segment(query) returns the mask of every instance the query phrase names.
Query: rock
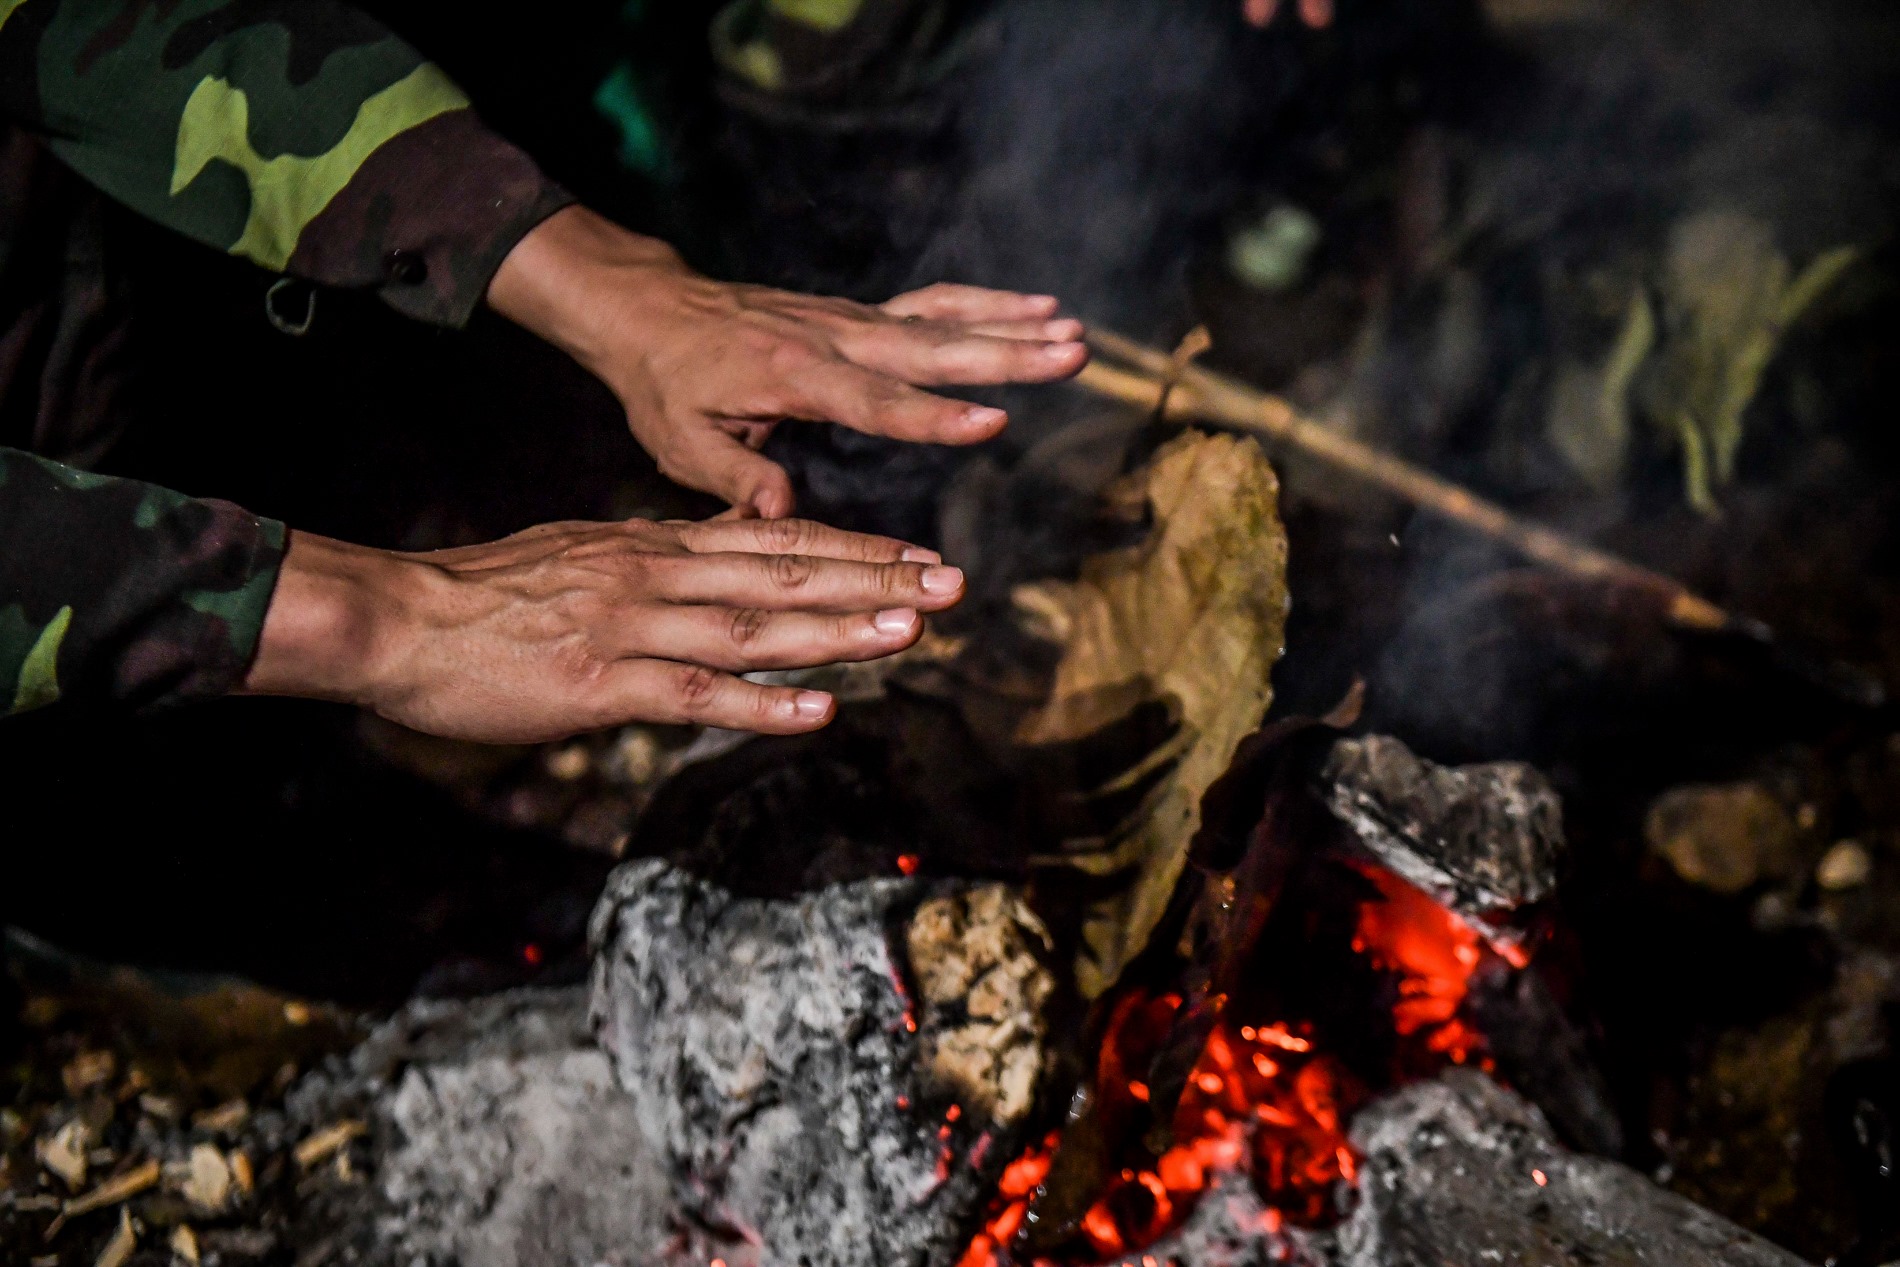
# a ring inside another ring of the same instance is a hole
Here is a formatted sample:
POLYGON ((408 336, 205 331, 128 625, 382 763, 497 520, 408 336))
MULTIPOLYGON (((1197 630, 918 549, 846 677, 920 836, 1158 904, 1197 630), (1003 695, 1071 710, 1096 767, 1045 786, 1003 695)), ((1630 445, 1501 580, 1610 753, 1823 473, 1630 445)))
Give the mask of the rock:
POLYGON ((1416 1084, 1368 1107, 1354 1121, 1352 1135, 1361 1153, 1359 1207, 1337 1231, 1338 1267, 1440 1267, 1445 1263, 1612 1267, 1659 1264, 1680 1267, 1800 1267, 1802 1260, 1612 1161, 1570 1152, 1557 1143, 1543 1117, 1527 1103, 1476 1071, 1455 1070, 1434 1081, 1416 1084))
POLYGON ((1614 1157, 1624 1152, 1624 1134, 1609 1086, 1591 1055, 1584 1036, 1567 1016, 1537 968, 1513 972, 1494 960, 1474 974, 1463 1010, 1484 1035, 1497 1072, 1544 1113, 1567 1143, 1588 1152, 1614 1157))
POLYGON ((651 858, 617 870, 595 914, 592 1010, 598 1035, 683 1208, 701 1226, 732 1228, 736 1240, 756 1243, 760 1262, 820 1267, 905 1267, 952 1262, 1017 1139, 1012 1128, 1028 1106, 1040 1066, 1040 1004, 1052 987, 1031 949, 1043 935, 1017 898, 993 885, 942 894, 910 879, 866 879, 777 899, 744 898, 651 858), (908 944, 920 955, 914 974, 894 947, 908 944))
POLYGON ((1841 840, 1828 849, 1816 866, 1815 879, 1821 888, 1833 892, 1842 892, 1862 887, 1867 884, 1872 875, 1873 867, 1872 859, 1866 847, 1857 840, 1841 840))
POLYGON ((1797 825, 1778 799, 1757 783, 1741 783, 1725 785, 1691 785, 1670 790, 1654 801, 1645 819, 1645 836, 1650 846, 1684 881, 1724 894, 1738 894, 1762 880, 1788 876, 1797 866, 1797 825))
POLYGON ((1145 1260, 1189 1267, 1259 1267, 1288 1262, 1317 1267, 1480 1267, 1486 1263, 1541 1267, 1802 1267, 1802 1260, 1612 1161, 1571 1152, 1560 1145, 1537 1109, 1482 1074, 1462 1068, 1375 1101, 1354 1118, 1351 1137, 1362 1156, 1356 1201, 1346 1220, 1328 1231, 1288 1227, 1262 1204, 1246 1176, 1230 1171, 1215 1177, 1181 1226, 1141 1252, 1145 1260))
POLYGON ((456 1263, 464 1267, 642 1267, 663 1260, 675 1226, 661 1171, 636 1121, 632 1102, 617 1089, 610 1063, 592 1042, 583 989, 524 990, 467 1002, 421 1001, 406 1007, 345 1060, 307 1078, 289 1096, 286 1113, 305 1131, 360 1117, 371 1123, 371 1183, 351 1186, 323 1171, 330 1188, 311 1204, 325 1206, 328 1226, 302 1229, 299 1244, 324 1243, 377 1267, 456 1263))
POLYGON ((1446 768, 1415 756, 1401 741, 1383 735, 1338 741, 1322 769, 1322 794, 1332 811, 1379 862, 1489 932, 1487 919, 1542 899, 1555 890, 1557 864, 1564 844, 1561 802, 1542 774, 1526 763, 1501 762, 1446 768))

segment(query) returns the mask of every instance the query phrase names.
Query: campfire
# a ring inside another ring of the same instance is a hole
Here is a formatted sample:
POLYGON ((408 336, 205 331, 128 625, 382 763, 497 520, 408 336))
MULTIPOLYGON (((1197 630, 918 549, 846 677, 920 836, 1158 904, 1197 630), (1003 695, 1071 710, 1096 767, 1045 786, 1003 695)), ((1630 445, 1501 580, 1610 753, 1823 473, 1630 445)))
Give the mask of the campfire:
MULTIPOLYGON (((174 715, 120 733, 39 714, 1 740, 19 786, 65 789, 60 828, 10 855, 19 894, 6 931, 10 1067, 0 1108, 0 1259, 50 1267, 1352 1267, 1889 1265, 1900 1252, 1900 737, 1882 685, 1899 683, 1892 197, 1894 19, 1876 4, 1338 3, 1332 27, 1242 28, 1236 0, 1117 0, 1094 25, 1061 0, 920 7, 981 18, 969 57, 918 79, 915 108, 757 114, 744 94, 696 105, 707 165, 668 187, 735 275, 868 298, 943 278, 1057 292, 1088 322, 1095 360, 1073 386, 1007 395, 1008 433, 977 451, 897 446, 787 421, 768 442, 812 518, 920 541, 966 570, 970 597, 899 659, 787 677, 838 697, 836 723, 800 740, 645 725, 524 749, 474 749, 343 714, 174 715), (155 849, 152 823, 177 820, 206 839, 155 849)), ((228 344, 244 372, 187 386, 215 426, 168 440, 247 449, 263 385, 288 435, 366 433, 344 481, 366 537, 424 546, 498 534, 540 517, 699 514, 632 460, 617 409, 484 329, 420 347, 352 317, 301 341, 256 335, 254 294, 171 287, 200 320, 163 322, 179 367, 228 344), (519 437, 522 389, 496 386, 490 359, 574 429, 521 439, 526 458, 495 477, 404 468, 419 413, 519 437), (392 375, 374 402, 338 364, 392 375), (419 412, 416 383, 457 389, 419 412)), ((592 204, 590 130, 563 122, 554 148, 592 204)), ((293 504, 337 504, 301 461, 277 463, 293 504)), ((490 82, 538 73, 511 43, 490 82)))
MULTIPOLYGON (((1085 1247, 1031 1261, 1103 1261, 1140 1254, 1182 1224, 1219 1175, 1242 1174, 1254 1186, 1266 1210, 1259 1231, 1271 1239, 1288 1226, 1329 1227, 1348 1212, 1358 1161, 1345 1127, 1373 1096, 1457 1064, 1492 1070, 1482 1035, 1460 1014, 1474 974, 1490 951, 1476 928, 1376 862, 1352 867, 1374 891, 1360 900, 1350 934, 1350 952, 1364 960, 1368 1008, 1385 1007, 1391 1020, 1388 1033, 1359 1036, 1390 1040, 1377 1080, 1371 1082, 1337 1054, 1337 1040, 1311 1017, 1275 1015, 1255 991, 1252 1008, 1230 1003, 1188 1076, 1172 1120, 1167 1151, 1117 1172, 1080 1221, 1085 1247)), ((1181 994, 1132 991, 1116 1003, 1107 1026, 1094 1082, 1098 1096, 1130 1105, 1150 1103, 1152 1090, 1142 1078, 1184 1004, 1181 994)), ((982 1232, 973 1240, 958 1267, 999 1267, 1016 1260, 1013 1249, 1061 1141, 1060 1132, 1029 1148, 1005 1169, 982 1232)), ((1249 976, 1301 971, 1339 958, 1339 947, 1308 945, 1305 954, 1256 963, 1249 976)))

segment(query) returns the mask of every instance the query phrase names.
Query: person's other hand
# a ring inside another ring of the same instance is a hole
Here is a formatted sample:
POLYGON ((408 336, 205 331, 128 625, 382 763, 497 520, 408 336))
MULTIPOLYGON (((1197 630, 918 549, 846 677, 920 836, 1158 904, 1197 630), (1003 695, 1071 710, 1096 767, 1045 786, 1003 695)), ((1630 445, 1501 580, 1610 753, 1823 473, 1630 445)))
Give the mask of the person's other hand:
POLYGON ((1055 298, 950 285, 931 286, 876 306, 712 280, 694 273, 663 243, 630 233, 579 206, 558 213, 526 236, 503 263, 489 289, 490 306, 569 352, 615 391, 635 436, 674 481, 720 496, 743 514, 775 519, 792 513, 794 498, 786 472, 755 451, 785 418, 836 422, 866 433, 922 442, 968 444, 991 438, 1007 423, 1002 411, 947 399, 919 387, 1046 382, 1072 377, 1087 361, 1080 322, 1059 318, 1055 298))
POLYGON ((831 720, 834 700, 824 692, 754 684, 738 673, 873 659, 907 648, 921 635, 924 614, 953 606, 963 595, 963 575, 928 550, 806 522, 725 520, 702 523, 559 523, 536 527, 494 543, 429 553, 397 554, 294 532, 244 693, 313 697, 357 704, 411 728, 442 736, 490 742, 534 742, 633 721, 691 723, 779 734, 813 731, 831 720))
MULTIPOLYGON (((1298 0, 1298 10, 1300 17, 1307 26, 1317 29, 1330 25, 1334 15, 1334 0, 1298 0)), ((1258 28, 1263 28, 1270 24, 1279 10, 1281 0, 1243 0, 1243 16, 1249 24, 1258 28)))

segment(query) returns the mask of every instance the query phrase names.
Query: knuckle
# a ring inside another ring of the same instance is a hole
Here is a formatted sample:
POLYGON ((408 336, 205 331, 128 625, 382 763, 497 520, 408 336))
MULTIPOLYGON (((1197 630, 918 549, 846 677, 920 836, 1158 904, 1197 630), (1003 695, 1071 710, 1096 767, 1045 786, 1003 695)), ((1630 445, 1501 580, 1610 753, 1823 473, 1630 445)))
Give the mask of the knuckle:
POLYGON ((742 650, 750 647, 764 635, 771 623, 771 614, 765 610, 753 608, 734 611, 729 618, 728 636, 733 644, 742 650))
POLYGON ((775 555, 797 555, 805 552, 809 544, 811 533, 808 521, 790 519, 761 521, 757 531, 760 546, 775 555))
POLYGON ((620 581, 629 595, 653 594, 663 592, 670 574, 675 566, 671 556, 643 550, 627 550, 616 561, 620 581))
POLYGON ((920 569, 917 565, 901 563, 879 564, 877 579, 880 592, 888 596, 907 598, 920 588, 918 581, 920 569))
POLYGON ((818 359, 816 353, 802 342, 790 339, 781 338, 773 341, 764 354, 769 370, 776 376, 790 376, 805 373, 818 359))
POLYGON ((681 665, 675 672, 674 690, 684 711, 689 716, 697 716, 708 710, 717 699, 722 678, 718 671, 703 665, 681 665))
POLYGON ((608 669, 610 661, 590 639, 571 639, 561 644, 554 654, 555 666, 560 676, 577 688, 585 688, 597 683, 608 669))
POLYGON ((816 568, 815 561, 807 556, 792 554, 779 554, 766 557, 766 567, 772 583, 781 589, 790 590, 801 588, 812 581, 816 568))

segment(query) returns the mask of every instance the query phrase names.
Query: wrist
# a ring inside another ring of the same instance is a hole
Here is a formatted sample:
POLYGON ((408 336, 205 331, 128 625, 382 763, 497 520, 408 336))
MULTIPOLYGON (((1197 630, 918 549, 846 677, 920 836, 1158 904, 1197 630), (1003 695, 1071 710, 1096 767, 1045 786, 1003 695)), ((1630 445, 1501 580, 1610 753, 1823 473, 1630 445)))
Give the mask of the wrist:
POLYGON ((597 370, 604 354, 605 332, 623 326, 637 293, 692 274, 675 250, 664 242, 631 232, 580 205, 556 213, 524 237, 504 260, 489 287, 486 300, 495 311, 566 351, 589 370, 597 370))
POLYGON ((370 706, 400 653, 404 631, 414 624, 414 597, 426 582, 426 565, 398 555, 302 532, 292 532, 255 656, 239 693, 294 696, 370 706))

